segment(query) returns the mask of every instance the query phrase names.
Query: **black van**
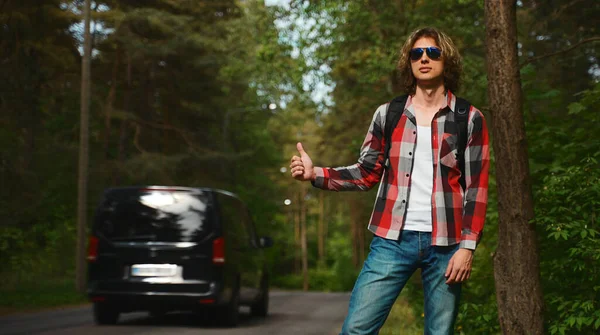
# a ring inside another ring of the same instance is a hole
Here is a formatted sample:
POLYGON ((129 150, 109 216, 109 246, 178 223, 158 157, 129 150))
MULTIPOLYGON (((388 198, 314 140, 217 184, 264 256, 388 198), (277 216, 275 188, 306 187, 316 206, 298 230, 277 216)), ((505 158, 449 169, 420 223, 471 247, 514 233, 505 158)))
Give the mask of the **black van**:
POLYGON ((152 314, 160 315, 173 310, 212 311, 225 325, 234 326, 238 323, 238 309, 241 304, 250 305, 252 315, 266 316, 268 309, 268 275, 263 249, 272 245, 270 237, 257 237, 252 220, 244 203, 235 194, 217 189, 179 187, 150 186, 144 187, 111 188, 105 191, 103 199, 97 209, 88 247, 88 295, 93 304, 94 316, 97 324, 115 324, 121 312, 148 311, 152 314))

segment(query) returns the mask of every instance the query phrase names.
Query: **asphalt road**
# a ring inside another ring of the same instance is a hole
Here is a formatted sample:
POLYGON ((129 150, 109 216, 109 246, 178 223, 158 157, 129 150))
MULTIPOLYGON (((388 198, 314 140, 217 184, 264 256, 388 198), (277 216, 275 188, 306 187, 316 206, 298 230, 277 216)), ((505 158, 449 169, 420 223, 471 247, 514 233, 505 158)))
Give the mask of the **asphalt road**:
POLYGON ((0 334, 12 335, 23 334, 42 334, 46 335, 57 334, 83 334, 87 335, 104 334, 172 334, 184 335, 189 334, 238 334, 251 335, 266 334, 307 335, 311 334, 328 335, 338 334, 346 312, 350 293, 332 293, 273 291, 270 295, 269 315, 265 318, 250 317, 248 308, 244 307, 240 309, 240 325, 236 328, 224 328, 216 325, 214 321, 195 314, 187 313, 172 313, 160 318, 152 318, 146 313, 136 313, 122 314, 118 326, 96 326, 93 322, 91 307, 87 306, 27 314, 0 317, 0 334))

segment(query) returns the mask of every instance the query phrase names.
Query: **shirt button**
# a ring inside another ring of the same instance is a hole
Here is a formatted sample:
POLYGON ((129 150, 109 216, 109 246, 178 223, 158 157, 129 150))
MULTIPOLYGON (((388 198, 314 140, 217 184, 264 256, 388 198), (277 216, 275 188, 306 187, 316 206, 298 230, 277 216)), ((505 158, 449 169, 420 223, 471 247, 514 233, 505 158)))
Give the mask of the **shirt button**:
POLYGON ((413 131, 413 134, 416 134, 416 131, 413 131))
POLYGON ((412 152, 409 152, 409 155, 412 155, 412 152))
POLYGON ((409 177, 409 174, 406 174, 406 177, 409 177))
POLYGON ((402 200, 402 203, 405 203, 406 201, 407 200, 402 200))

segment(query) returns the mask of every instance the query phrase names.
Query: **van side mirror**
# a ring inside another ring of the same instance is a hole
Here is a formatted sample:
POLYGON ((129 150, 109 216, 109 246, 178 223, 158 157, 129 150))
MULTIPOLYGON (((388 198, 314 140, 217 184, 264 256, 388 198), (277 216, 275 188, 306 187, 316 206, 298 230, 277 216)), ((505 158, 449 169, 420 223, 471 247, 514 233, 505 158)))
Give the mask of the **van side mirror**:
POLYGON ((273 241, 271 237, 265 236, 261 237, 260 238, 260 246, 263 248, 271 247, 273 245, 273 241))

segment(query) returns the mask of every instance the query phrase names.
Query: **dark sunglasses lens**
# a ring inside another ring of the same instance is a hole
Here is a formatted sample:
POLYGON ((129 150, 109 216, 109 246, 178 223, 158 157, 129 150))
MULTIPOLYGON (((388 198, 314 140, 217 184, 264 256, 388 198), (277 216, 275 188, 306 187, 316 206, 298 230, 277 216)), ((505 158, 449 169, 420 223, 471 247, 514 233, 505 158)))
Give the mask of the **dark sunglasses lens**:
POLYGON ((414 48, 416 49, 411 49, 410 54, 410 58, 413 60, 418 60, 422 57, 423 53, 424 50, 421 48, 414 48))
POLYGON ((441 50, 435 47, 431 47, 427 48, 427 53, 428 57, 435 60, 435 59, 439 59, 441 56, 441 50))

